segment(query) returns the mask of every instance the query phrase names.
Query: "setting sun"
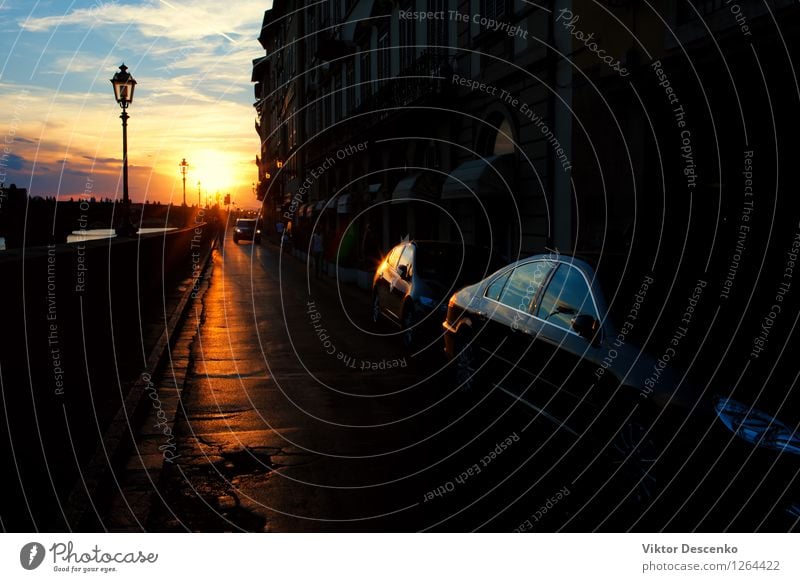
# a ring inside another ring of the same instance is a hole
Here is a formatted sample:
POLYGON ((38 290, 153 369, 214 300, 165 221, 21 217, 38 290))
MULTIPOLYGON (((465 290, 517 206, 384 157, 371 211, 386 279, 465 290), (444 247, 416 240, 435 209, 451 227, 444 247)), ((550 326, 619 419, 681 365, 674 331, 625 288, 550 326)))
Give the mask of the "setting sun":
MULTIPOLYGON (((194 151, 187 151, 186 160, 189 165, 186 177, 187 199, 191 204, 196 200, 197 190, 199 181, 204 203, 207 195, 212 202, 217 193, 223 195, 229 192, 248 191, 255 174, 255 165, 243 163, 241 153, 233 151, 202 149, 194 151)), ((159 164, 158 171, 164 174, 172 173, 180 181, 180 158, 173 156, 178 160, 171 164, 166 160, 159 164)))

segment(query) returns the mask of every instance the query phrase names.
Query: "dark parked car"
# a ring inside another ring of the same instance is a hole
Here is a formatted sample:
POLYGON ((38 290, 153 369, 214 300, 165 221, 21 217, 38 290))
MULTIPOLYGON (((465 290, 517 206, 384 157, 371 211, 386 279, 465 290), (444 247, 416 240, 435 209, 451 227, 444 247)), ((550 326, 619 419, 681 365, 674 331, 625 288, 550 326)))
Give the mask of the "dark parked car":
POLYGON ((417 343, 421 336, 433 339, 441 334, 440 324, 446 312, 448 296, 455 290, 467 283, 480 279, 495 268, 491 252, 487 249, 462 244, 433 241, 406 241, 394 247, 377 268, 372 284, 372 321, 377 324, 383 319, 387 319, 402 330, 402 338, 405 345, 410 348, 417 343))
MULTIPOLYGON (((795 521, 800 515, 799 495, 793 481, 799 473, 800 437, 795 416, 789 425, 743 401, 741 389, 731 398, 731 387, 715 388, 713 383, 694 383, 671 361, 686 344, 687 316, 699 318, 697 305, 706 284, 702 281, 679 302, 681 315, 661 327, 647 323, 645 304, 656 312, 665 305, 654 293, 652 276, 635 277, 631 288, 622 289, 621 266, 612 260, 585 259, 549 253, 520 260, 455 293, 450 300, 444 326, 444 346, 458 386, 468 394, 492 395, 511 404, 512 400, 533 414, 532 423, 548 434, 559 451, 558 460, 576 459, 586 467, 604 466, 606 471, 588 489, 611 489, 641 509, 668 497, 658 494, 667 484, 674 495, 683 477, 711 500, 694 509, 701 516, 708 510, 725 523, 752 509, 757 520, 761 512, 795 521)), ((793 409, 778 405, 781 417, 793 409)))
POLYGON ((234 242, 238 244, 239 240, 253 240, 256 244, 260 244, 261 240, 261 229, 259 223, 256 219, 245 219, 241 218, 236 221, 233 238, 234 242))

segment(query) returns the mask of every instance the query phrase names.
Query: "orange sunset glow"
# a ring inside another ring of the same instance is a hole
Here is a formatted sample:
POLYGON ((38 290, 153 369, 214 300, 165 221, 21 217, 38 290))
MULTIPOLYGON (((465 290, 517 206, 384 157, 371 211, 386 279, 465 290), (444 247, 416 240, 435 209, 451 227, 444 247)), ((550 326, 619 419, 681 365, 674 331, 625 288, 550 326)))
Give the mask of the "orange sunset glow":
POLYGON ((54 6, 28 14, 23 7, 2 7, 3 19, 11 18, 22 31, 13 48, 14 57, 0 73, 0 98, 10 115, 6 151, 8 166, 3 182, 27 188, 31 195, 64 199, 82 197, 121 197, 122 146, 120 109, 114 100, 110 79, 123 61, 137 82, 134 100, 128 110, 128 152, 130 196, 134 202, 152 201, 181 203, 183 194, 179 163, 184 157, 189 165, 186 177, 186 197, 189 204, 196 203, 199 180, 204 203, 229 192, 240 206, 257 206, 251 185, 257 178, 255 155, 260 147, 253 126, 251 60, 259 54, 258 36, 265 3, 257 0, 238 3, 236 14, 217 14, 217 3, 203 0, 186 7, 159 1, 145 1, 123 5, 76 2, 70 8, 54 6))

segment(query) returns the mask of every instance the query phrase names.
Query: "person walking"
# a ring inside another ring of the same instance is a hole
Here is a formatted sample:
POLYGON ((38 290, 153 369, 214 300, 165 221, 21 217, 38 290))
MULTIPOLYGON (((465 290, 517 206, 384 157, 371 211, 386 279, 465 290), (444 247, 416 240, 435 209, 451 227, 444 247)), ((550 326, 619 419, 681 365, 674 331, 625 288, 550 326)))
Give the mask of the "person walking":
POLYGON ((283 242, 283 238, 285 227, 285 225, 282 220, 278 220, 275 225, 276 239, 279 245, 283 242))
POLYGON ((322 275, 323 249, 324 251, 323 243, 323 239, 321 235, 318 231, 314 231, 311 238, 311 251, 314 259, 315 277, 319 279, 322 275))

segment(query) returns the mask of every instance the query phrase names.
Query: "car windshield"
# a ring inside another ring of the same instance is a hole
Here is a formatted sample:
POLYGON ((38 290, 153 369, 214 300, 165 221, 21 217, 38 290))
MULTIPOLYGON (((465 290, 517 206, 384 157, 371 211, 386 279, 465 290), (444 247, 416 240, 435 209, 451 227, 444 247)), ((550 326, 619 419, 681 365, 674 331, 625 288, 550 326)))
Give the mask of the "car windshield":
POLYGON ((490 264, 490 254, 488 250, 475 247, 465 247, 460 245, 440 244, 417 244, 414 269, 417 276, 426 279, 431 279, 449 285, 453 284, 472 283, 478 281, 494 270, 494 266, 490 264))
POLYGON ((256 221, 252 219, 238 219, 237 222, 237 227, 251 229, 255 227, 255 223, 256 221))

